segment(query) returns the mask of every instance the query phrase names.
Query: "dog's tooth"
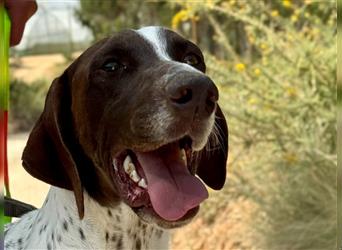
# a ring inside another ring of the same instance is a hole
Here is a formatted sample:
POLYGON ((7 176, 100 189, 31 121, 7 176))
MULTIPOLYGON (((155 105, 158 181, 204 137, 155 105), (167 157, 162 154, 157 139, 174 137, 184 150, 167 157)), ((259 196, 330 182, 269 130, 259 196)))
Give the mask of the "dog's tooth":
POLYGON ((113 159, 112 164, 115 171, 118 171, 117 163, 116 159, 113 159))
POLYGON ((141 179, 140 178, 137 172, 135 171, 137 170, 133 170, 129 175, 131 179, 135 182, 137 182, 141 179))
POLYGON ((146 182, 144 178, 143 178, 139 181, 138 186, 139 186, 143 188, 147 188, 147 186, 146 182))
POLYGON ((129 163, 127 168, 128 169, 124 171, 129 175, 134 171, 136 171, 135 166, 133 163, 129 163))
POLYGON ((128 155, 127 155, 124 161, 123 166, 125 171, 134 182, 139 182, 141 178, 140 177, 137 172, 134 163, 132 161, 131 157, 128 155))
POLYGON ((134 164, 133 165, 132 160, 130 156, 128 154, 125 159, 123 164, 125 172, 128 173, 129 173, 134 169, 135 169, 134 164), (133 169, 132 168, 133 166, 133 169))
POLYGON ((186 165, 187 163, 186 153, 184 149, 181 149, 180 154, 181 158, 186 165))

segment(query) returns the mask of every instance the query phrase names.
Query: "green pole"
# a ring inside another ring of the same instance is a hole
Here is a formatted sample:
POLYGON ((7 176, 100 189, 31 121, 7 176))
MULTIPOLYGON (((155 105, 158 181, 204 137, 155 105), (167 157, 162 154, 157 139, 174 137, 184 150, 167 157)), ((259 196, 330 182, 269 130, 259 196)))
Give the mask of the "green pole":
MULTIPOLYGON (((10 30, 10 20, 8 16, 7 12, 2 2, 0 6, 0 169, 1 177, 4 181, 4 193, 6 196, 10 196, 8 173, 7 150, 7 136, 8 120, 9 98, 9 52, 10 30)), ((3 216, 2 221, 3 223, 7 223, 11 221, 11 218, 3 216)))

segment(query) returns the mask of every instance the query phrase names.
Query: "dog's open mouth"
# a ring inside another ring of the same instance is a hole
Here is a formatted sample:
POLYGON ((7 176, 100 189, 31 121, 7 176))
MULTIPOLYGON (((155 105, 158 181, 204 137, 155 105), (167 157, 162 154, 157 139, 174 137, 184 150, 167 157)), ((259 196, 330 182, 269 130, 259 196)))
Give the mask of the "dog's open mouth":
POLYGON ((200 203, 208 197, 208 193, 204 185, 198 178, 194 176, 194 170, 191 165, 192 150, 191 147, 191 140, 188 136, 181 139, 163 146, 155 150, 147 152, 138 152, 130 150, 126 150, 113 159, 114 175, 114 179, 121 192, 122 198, 133 208, 153 209, 156 214, 164 220, 169 221, 177 221, 186 218, 188 213, 198 207, 200 203))

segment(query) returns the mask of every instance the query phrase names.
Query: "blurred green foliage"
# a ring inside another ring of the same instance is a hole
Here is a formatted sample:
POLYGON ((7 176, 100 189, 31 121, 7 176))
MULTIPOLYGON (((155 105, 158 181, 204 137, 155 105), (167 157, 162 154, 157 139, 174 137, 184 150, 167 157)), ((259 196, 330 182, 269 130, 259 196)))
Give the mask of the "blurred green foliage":
POLYGON ((45 80, 39 80, 31 83, 27 83, 21 80, 13 79, 10 84, 10 100, 11 100, 9 113, 10 129, 12 131, 25 131, 30 130, 38 119, 42 111, 44 106, 45 98, 49 85, 45 80))
MULTIPOLYGON (((337 219, 338 217, 337 223, 338 227, 337 228, 338 235, 337 245, 341 250, 342 248, 342 197, 341 193, 342 187, 342 68, 338 66, 337 71, 337 94, 338 102, 337 115, 338 121, 337 128, 338 132, 337 143, 338 148, 337 150, 338 154, 338 158, 337 163, 338 161, 337 182, 337 190, 339 190, 338 194, 337 203, 337 212, 338 210, 337 219)), ((340 65, 341 63, 342 39, 342 32, 341 34, 342 28, 342 0, 338 0, 337 5, 338 11, 337 9, 338 22, 337 49, 339 52, 337 60, 337 64, 340 65)))
MULTIPOLYGON (((232 153, 229 166, 231 175, 230 189, 234 188, 236 194, 242 195, 255 202, 258 206, 252 225, 263 236, 258 247, 266 249, 334 249, 336 242, 336 62, 336 9, 335 2, 289 1, 208 1, 204 4, 193 4, 189 1, 182 4, 189 18, 198 17, 199 21, 210 22, 215 34, 212 47, 220 48, 213 53, 206 53, 209 74, 220 87, 220 102, 226 112, 229 122, 232 153)), ((222 195, 218 195, 218 205, 222 205, 222 195)))
POLYGON ((146 26, 151 25, 157 22, 163 25, 167 25, 172 16, 173 12, 170 10, 170 6, 165 1, 161 2, 143 1, 130 1, 114 0, 98 1, 80 0, 81 8, 76 13, 76 15, 82 24, 88 27, 93 34, 95 40, 105 37, 114 32, 124 29, 138 28, 140 26, 146 26))

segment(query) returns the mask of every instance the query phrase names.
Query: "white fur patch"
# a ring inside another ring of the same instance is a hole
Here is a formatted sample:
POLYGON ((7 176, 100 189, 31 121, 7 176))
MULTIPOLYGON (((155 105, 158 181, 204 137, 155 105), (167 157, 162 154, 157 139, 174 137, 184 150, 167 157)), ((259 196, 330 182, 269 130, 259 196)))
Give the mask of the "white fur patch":
POLYGON ((196 73, 203 74, 204 73, 191 66, 185 63, 174 61, 168 53, 167 54, 166 47, 168 42, 167 39, 163 33, 163 31, 161 27, 157 26, 149 26, 140 29, 136 31, 138 34, 142 36, 145 40, 151 44, 154 49, 156 54, 158 55, 160 59, 165 61, 169 61, 176 65, 176 67, 180 68, 182 70, 196 72, 196 73))
POLYGON ((162 36, 160 32, 161 28, 157 26, 148 26, 137 30, 138 35, 139 34, 148 41, 150 42, 150 43, 153 47, 156 53, 161 59, 166 60, 172 60, 168 54, 166 50, 166 42, 162 36))

